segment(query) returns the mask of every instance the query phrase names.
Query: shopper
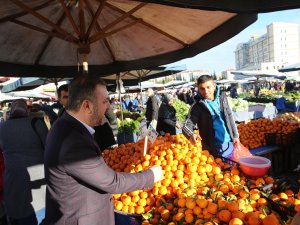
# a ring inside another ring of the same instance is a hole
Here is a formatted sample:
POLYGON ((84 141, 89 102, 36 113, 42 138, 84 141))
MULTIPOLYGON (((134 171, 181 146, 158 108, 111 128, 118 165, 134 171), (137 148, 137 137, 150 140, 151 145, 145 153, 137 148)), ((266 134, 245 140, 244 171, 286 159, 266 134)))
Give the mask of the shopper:
POLYGON ((97 77, 84 75, 75 78, 69 85, 69 103, 67 111, 57 120, 49 132, 46 143, 45 160, 45 165, 47 185, 46 212, 46 224, 62 225, 71 224, 88 225, 86 224, 101 225, 115 225, 112 194, 117 193, 130 192, 135 190, 151 188, 155 181, 161 180, 162 172, 161 167, 152 167, 148 170, 138 173, 124 173, 116 172, 109 168, 100 154, 98 144, 93 140, 94 127, 100 124, 109 105, 108 93, 104 81, 97 77))
POLYGON ((60 86, 57 91, 58 100, 61 105, 61 109, 60 107, 58 114, 58 117, 61 117, 66 110, 66 109, 68 105, 68 100, 69 96, 68 89, 68 84, 64 84, 60 86))
POLYGON ((191 106, 188 116, 183 127, 183 133, 192 143, 196 143, 198 139, 202 138, 203 149, 208 149, 212 155, 221 155, 226 157, 231 155, 233 150, 233 143, 239 142, 239 137, 236 125, 232 115, 232 111, 228 104, 227 98, 225 93, 220 94, 219 87, 218 88, 210 75, 203 75, 199 77, 197 83, 200 96, 200 100, 191 106), (200 136, 194 133, 194 129, 197 124, 200 136))
POLYGON ((162 96, 162 103, 160 106, 158 114, 157 131, 160 135, 165 135, 166 133, 170 133, 171 135, 175 135, 176 133, 176 128, 181 128, 181 127, 178 121, 177 123, 176 115, 176 111, 174 107, 172 106, 173 102, 173 96, 170 94, 166 94, 162 96))
POLYGON ((159 103, 157 96, 155 96, 153 89, 149 88, 147 91, 148 99, 146 103, 146 110, 145 114, 147 122, 147 128, 151 122, 154 121, 155 125, 156 125, 158 117, 159 103))
POLYGON ((11 106, 10 115, 8 120, 0 124, 0 147, 3 151, 5 168, 4 173, 3 188, 4 186, 4 200, 7 214, 12 224, 25 225, 33 225, 37 224, 37 220, 35 212, 45 207, 45 193, 44 166, 43 162, 44 146, 48 130, 43 120, 44 119, 32 119, 28 117, 28 109, 25 100, 20 99, 12 102, 11 106))

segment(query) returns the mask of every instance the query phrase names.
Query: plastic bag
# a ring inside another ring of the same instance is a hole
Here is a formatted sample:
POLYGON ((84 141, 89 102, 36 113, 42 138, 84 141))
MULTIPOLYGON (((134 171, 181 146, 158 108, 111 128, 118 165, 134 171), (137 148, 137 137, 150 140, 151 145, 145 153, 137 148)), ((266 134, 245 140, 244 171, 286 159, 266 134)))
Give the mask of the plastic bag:
POLYGON ((250 149, 248 149, 239 142, 238 142, 234 144, 233 155, 233 160, 237 162, 240 157, 249 157, 253 156, 249 150, 250 149))

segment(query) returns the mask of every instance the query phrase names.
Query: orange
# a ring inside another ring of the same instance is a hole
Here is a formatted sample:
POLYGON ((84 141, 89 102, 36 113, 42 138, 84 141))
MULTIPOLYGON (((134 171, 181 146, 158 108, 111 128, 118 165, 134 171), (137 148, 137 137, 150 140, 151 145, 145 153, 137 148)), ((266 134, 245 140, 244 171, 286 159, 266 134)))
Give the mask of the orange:
POLYGON ((207 207, 208 203, 209 202, 205 199, 198 199, 197 198, 196 203, 201 209, 202 207, 202 209, 207 207))
POLYGON ((283 192, 280 192, 278 195, 281 200, 287 200, 288 198, 287 194, 283 192))
POLYGON ((194 199, 190 198, 187 198, 186 203, 186 207, 189 209, 193 209, 196 205, 196 201, 195 203, 194 199))
POLYGON ((114 208, 117 210, 121 211, 123 207, 123 203, 120 201, 115 201, 114 204, 114 208))
POLYGON ((239 211, 236 211, 232 212, 232 218, 237 218, 243 221, 244 221, 245 217, 245 214, 243 212, 239 211))
POLYGON ((178 201, 178 203, 177 203, 179 207, 180 207, 184 208, 186 205, 186 199, 182 198, 181 197, 178 201))
POLYGON ((212 214, 217 214, 217 210, 218 208, 217 204, 213 203, 214 202, 209 202, 209 203, 207 207, 207 211, 212 214))
POLYGON ((267 202, 266 198, 259 198, 257 201, 257 203, 261 206, 266 206, 268 202, 267 202))
POLYGON ((183 214, 185 213, 179 212, 175 214, 173 218, 174 218, 175 221, 179 221, 186 216, 183 214))
POLYGON ((137 206, 135 209, 135 213, 138 214, 143 214, 144 212, 144 207, 142 206, 137 206))
POLYGON ((168 219, 170 216, 170 211, 168 209, 164 209, 163 211, 162 209, 161 216, 163 219, 168 219))
POLYGON ((238 211, 239 210, 239 206, 238 202, 234 201, 229 201, 227 205, 228 210, 232 212, 238 211))
POLYGON ((247 224, 250 225, 260 225, 261 221, 260 220, 257 216, 250 216, 247 221, 248 221, 247 224))
POLYGON ((234 183, 236 183, 240 181, 240 179, 239 175, 235 174, 231 177, 231 181, 234 183))
POLYGON ((185 215, 185 221, 188 223, 192 223, 194 220, 194 215, 190 213, 189 213, 185 215))
POLYGON ((279 222, 277 218, 273 215, 269 215, 267 216, 262 220, 262 224, 265 225, 279 225, 279 222))
POLYGON ((131 197, 129 196, 122 196, 121 199, 123 204, 125 205, 129 205, 131 201, 131 197))
POLYGON ((221 210, 218 214, 218 218, 222 221, 228 223, 231 219, 231 212, 228 210, 221 210))
POLYGON ((229 221, 229 225, 243 225, 243 221, 240 219, 238 218, 234 218, 229 221))

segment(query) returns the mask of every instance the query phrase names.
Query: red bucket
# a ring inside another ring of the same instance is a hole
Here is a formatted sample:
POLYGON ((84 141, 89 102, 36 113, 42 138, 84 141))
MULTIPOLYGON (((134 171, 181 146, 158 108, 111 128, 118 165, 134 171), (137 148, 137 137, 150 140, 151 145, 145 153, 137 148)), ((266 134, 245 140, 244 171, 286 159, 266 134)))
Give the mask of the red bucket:
POLYGON ((251 177, 261 177, 267 174, 269 169, 271 166, 271 161, 268 159, 264 157, 258 156, 253 156, 249 157, 240 157, 238 161, 238 162, 240 165, 240 167, 244 174, 251 177))

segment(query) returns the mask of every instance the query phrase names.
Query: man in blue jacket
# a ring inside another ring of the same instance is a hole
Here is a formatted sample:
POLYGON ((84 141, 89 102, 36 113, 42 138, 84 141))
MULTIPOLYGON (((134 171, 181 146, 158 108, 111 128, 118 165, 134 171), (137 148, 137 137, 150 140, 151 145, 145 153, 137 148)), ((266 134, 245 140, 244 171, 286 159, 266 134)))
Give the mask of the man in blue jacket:
POLYGON ((216 85, 211 76, 207 75, 203 75, 197 80, 198 89, 200 96, 200 100, 196 101, 191 107, 186 121, 183 127, 183 133, 192 143, 196 143, 198 139, 202 139, 203 149, 208 149, 212 155, 229 157, 233 150, 233 144, 239 141, 239 136, 235 122, 233 118, 232 111, 228 104, 227 98, 225 93, 220 93, 219 89, 216 85), (200 136, 193 132, 197 124, 200 136))

